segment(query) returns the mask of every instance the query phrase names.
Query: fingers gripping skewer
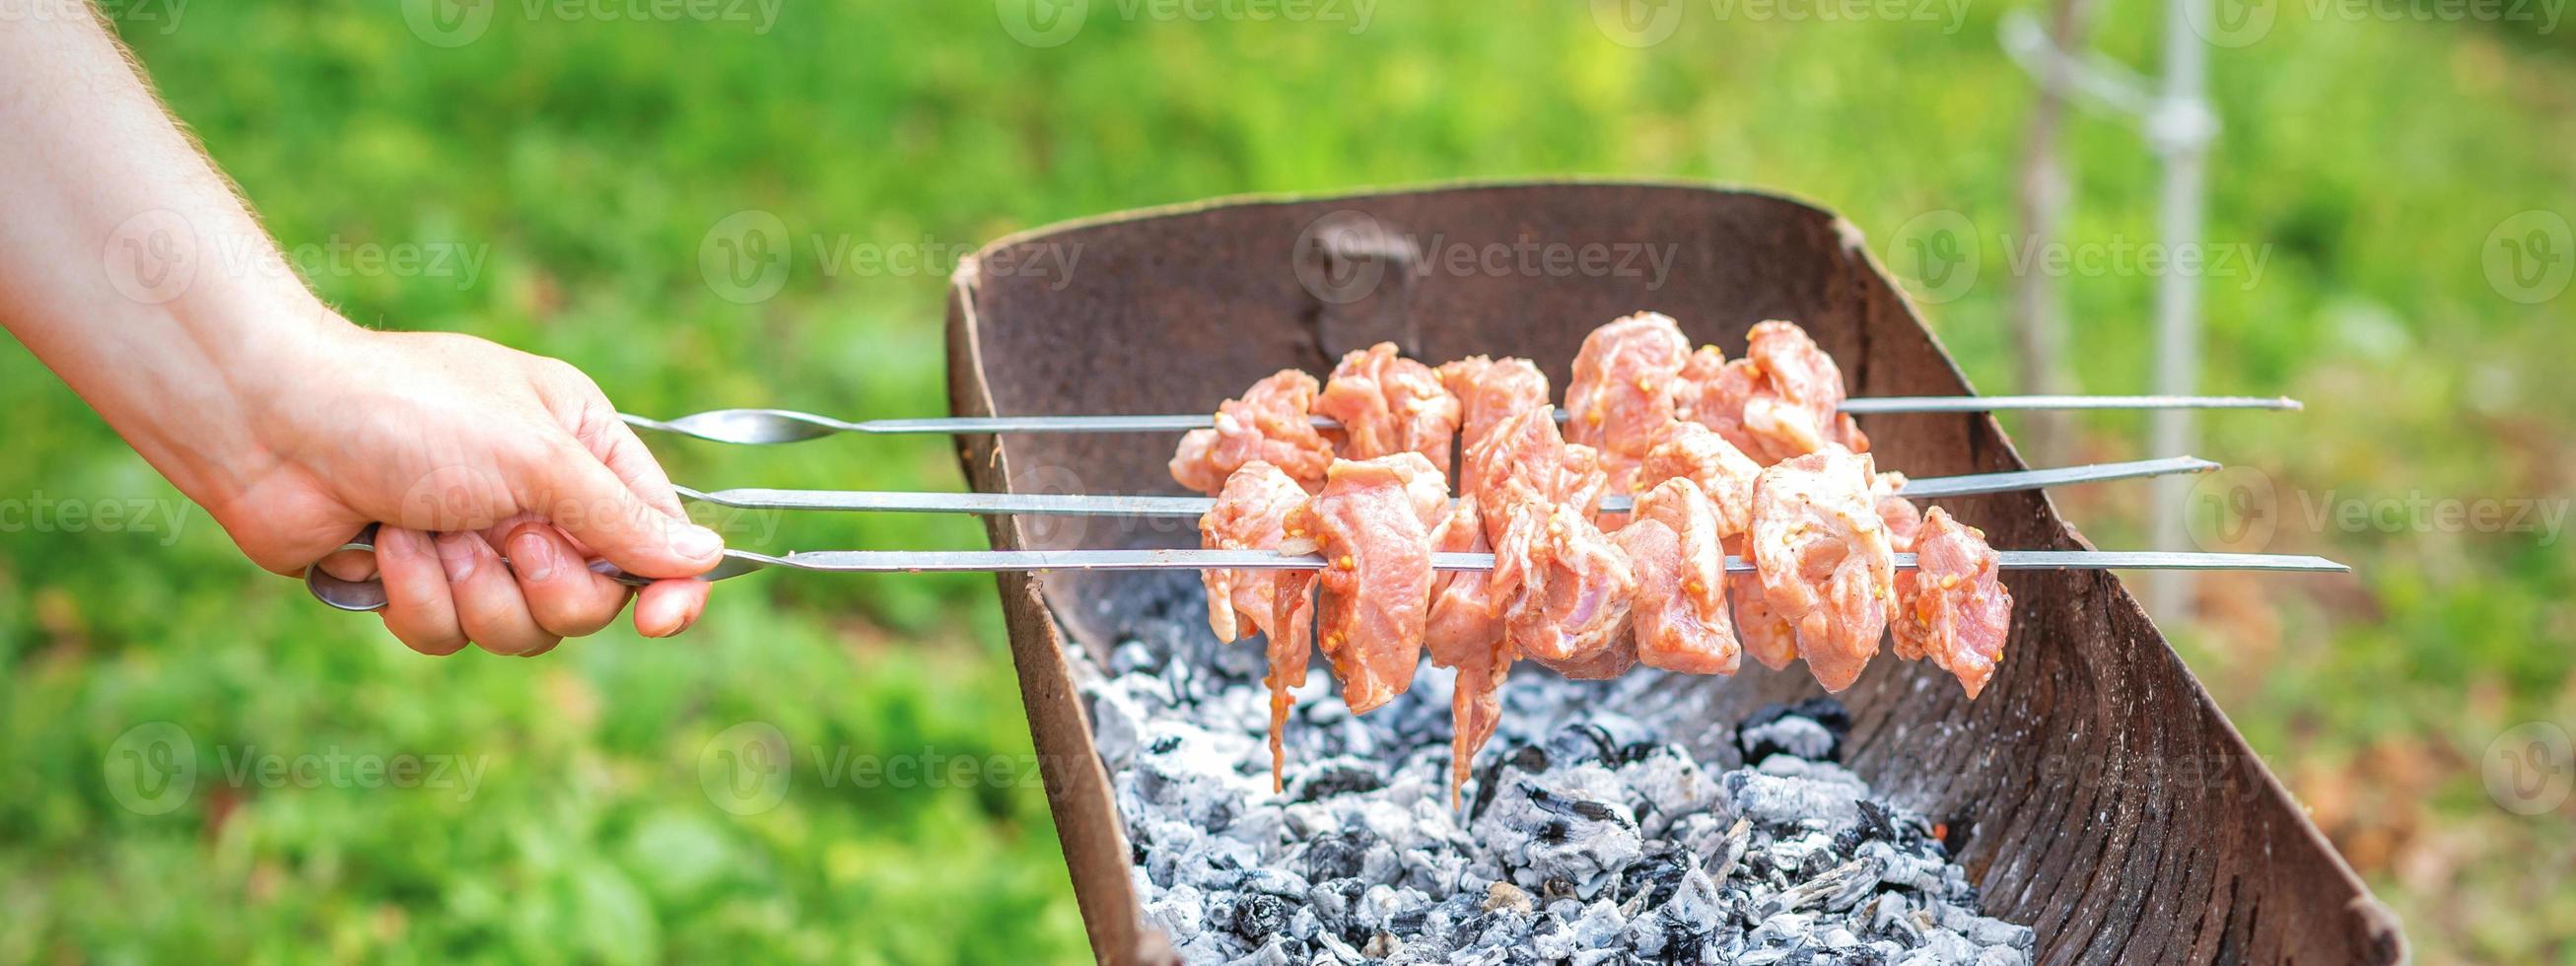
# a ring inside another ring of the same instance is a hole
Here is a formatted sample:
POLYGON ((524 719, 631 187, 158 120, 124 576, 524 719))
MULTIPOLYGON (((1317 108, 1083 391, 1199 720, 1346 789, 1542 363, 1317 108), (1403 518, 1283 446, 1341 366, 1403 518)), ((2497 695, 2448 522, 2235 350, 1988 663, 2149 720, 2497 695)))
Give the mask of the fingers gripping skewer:
MULTIPOLYGON (((803 441, 840 433, 885 434, 1107 433, 1178 432, 1211 427, 1215 418, 1206 414, 1095 415, 960 417, 850 421, 784 409, 723 409, 658 420, 632 415, 622 417, 632 426, 725 443, 760 445, 803 441)), ((1845 401, 1840 410, 1850 414, 2109 409, 2232 409, 2299 410, 2303 404, 2285 397, 2188 396, 2053 396, 1931 396, 1858 398, 1845 401)), ((1327 417, 1312 418, 1318 428, 1337 428, 1339 424, 1327 417)), ((1560 410, 1556 417, 1562 422, 1568 415, 1560 410)))

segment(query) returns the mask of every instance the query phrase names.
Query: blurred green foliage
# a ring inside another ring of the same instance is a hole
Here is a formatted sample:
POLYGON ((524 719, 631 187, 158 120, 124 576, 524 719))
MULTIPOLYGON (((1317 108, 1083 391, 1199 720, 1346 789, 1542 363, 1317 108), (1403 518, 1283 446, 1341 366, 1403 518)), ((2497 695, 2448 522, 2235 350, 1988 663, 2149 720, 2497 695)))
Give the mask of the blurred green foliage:
MULTIPOLYGON (((1581 4, 1437 0, 1369 5, 1369 21, 1162 20, 1105 0, 1062 46, 1016 43, 990 5, 792 2, 708 22, 633 17, 650 6, 493 3, 489 26, 462 47, 425 43, 399 4, 127 2, 111 5, 155 81, 288 246, 461 244, 484 258, 474 278, 305 264, 314 286, 364 324, 470 332, 577 363, 632 412, 765 404, 882 417, 941 411, 941 291, 954 253, 1007 231, 1105 211, 1239 193, 1532 175, 1682 176, 1758 185, 1819 200, 1884 240, 1919 213, 1955 209, 1978 228, 1982 280, 1928 315, 1983 389, 2011 389, 2004 318, 2012 169, 2032 87, 1998 52, 1999 3, 1928 21, 1784 22, 1691 5, 1672 38, 1641 50, 1608 41, 1581 4), (710 227, 748 208, 778 214, 797 244, 784 290, 750 306, 721 299, 697 266, 710 227), (814 240, 931 253, 922 271, 823 272, 814 240)), ((985 579, 769 577, 725 586, 703 626, 672 642, 613 631, 538 660, 422 657, 251 567, 29 357, 0 353, 0 500, 138 501, 180 524, 116 532, 16 526, 0 554, 0 961, 1042 961, 1080 958, 1083 939, 1040 788, 866 786, 834 769, 845 756, 1026 756, 1030 743, 985 579), (472 790, 232 778, 243 756, 338 753, 482 761, 472 790), (737 817, 699 777, 714 736, 745 720, 776 726, 793 760, 783 804, 737 817), (121 807, 114 787, 121 735, 156 720, 183 728, 196 752, 197 790, 167 815, 121 807)), ((2576 584, 2564 546, 2536 535, 2313 526, 2301 511, 2335 498, 2567 499, 2576 395, 2555 388, 2576 345, 2575 294, 2527 305, 2500 297, 2482 262, 2491 229, 2527 208, 2576 214, 2576 66, 2569 45, 2520 31, 2327 15, 2286 3, 2268 36, 2215 54, 2213 92, 2228 127, 2215 153, 2209 239, 2268 252, 2261 276, 2208 279, 2210 391, 2298 394, 2307 414, 2210 418, 2203 454, 2259 468, 2277 485, 2281 549, 2331 553, 2358 565, 2352 580, 2213 580, 2178 640, 2220 703, 2410 926, 2426 961, 2576 958, 2576 839, 2568 814, 2519 819, 2490 803, 2477 769, 2491 737, 2527 718, 2576 726, 2576 584)), ((674 477, 704 486, 957 487, 952 454, 939 441, 845 439, 755 452, 655 439, 674 477)), ((2154 166, 2127 121, 2079 110, 2067 134, 2078 177, 2071 241, 2152 240, 2154 166)), ((2114 271, 2068 278, 2080 384, 2099 392, 2147 385, 2151 276, 2114 271)), ((719 520, 736 542, 774 547, 974 547, 980 531, 964 519, 741 516, 719 520)), ((2062 504, 2106 544, 2141 539, 2144 488, 2095 488, 2062 504)), ((2152 64, 2157 8, 2124 2, 2105 12, 2104 48, 2152 64)), ((2143 421, 2115 414, 2086 420, 2086 456, 2136 454, 2143 421)))

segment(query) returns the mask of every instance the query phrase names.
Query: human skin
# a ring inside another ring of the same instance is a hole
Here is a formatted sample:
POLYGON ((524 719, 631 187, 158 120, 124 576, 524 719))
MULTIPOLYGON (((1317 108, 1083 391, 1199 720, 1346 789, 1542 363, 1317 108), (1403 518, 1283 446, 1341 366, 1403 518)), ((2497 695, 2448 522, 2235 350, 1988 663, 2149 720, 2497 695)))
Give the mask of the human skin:
POLYGON ((572 366, 458 334, 378 332, 350 323, 306 288, 229 182, 168 115, 119 44, 82 4, 51 4, 0 25, 0 322, 180 491, 208 511, 252 562, 279 575, 299 575, 317 562, 343 580, 380 576, 389 592, 384 625, 412 649, 444 656, 472 644, 498 654, 533 655, 611 624, 633 596, 637 631, 651 638, 681 633, 704 612, 709 585, 693 578, 721 560, 722 538, 687 521, 668 479, 598 388, 572 366), (657 581, 637 592, 595 574, 584 564, 593 557, 657 581), (371 522, 382 525, 373 557, 332 552, 371 522))

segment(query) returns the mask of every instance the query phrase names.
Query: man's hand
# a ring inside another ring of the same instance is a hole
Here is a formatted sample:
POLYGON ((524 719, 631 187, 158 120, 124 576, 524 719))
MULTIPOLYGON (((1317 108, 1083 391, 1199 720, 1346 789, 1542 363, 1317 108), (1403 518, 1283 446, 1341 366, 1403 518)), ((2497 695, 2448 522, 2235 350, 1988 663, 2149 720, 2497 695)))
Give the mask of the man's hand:
MULTIPOLYGON (((592 554, 646 578, 690 578, 719 562, 721 540, 684 520, 669 481, 594 385, 571 367, 462 336, 375 333, 355 327, 316 300, 227 182, 169 119, 110 35, 81 5, 65 14, 0 25, 0 165, 0 325, 23 342, 183 493, 207 508, 255 563, 281 574, 299 574, 371 523, 383 523, 376 560, 333 559, 325 569, 347 580, 380 570, 391 602, 382 616, 397 637, 424 653, 449 654, 472 642, 497 653, 532 654, 607 625, 625 604, 628 590, 587 570, 592 554)), ((648 637, 677 634, 701 614, 708 590, 701 581, 667 579, 643 589, 635 624, 648 637)))
MULTIPOLYGON (((687 522, 666 476, 595 385, 569 365, 459 335, 388 333, 333 327, 341 333, 316 351, 314 370, 270 393, 251 418, 265 459, 245 468, 237 495, 208 508, 252 560, 277 574, 296 575, 372 522, 383 523, 373 561, 352 553, 328 560, 324 569, 347 580, 381 576, 390 602, 381 616, 394 635, 422 653, 445 655, 472 643, 500 654, 542 654, 565 637, 592 634, 617 618, 629 589, 586 568, 592 556, 644 577, 687 578, 718 563, 723 543, 715 533, 687 522)), ((708 597, 705 582, 672 578, 643 589, 635 618, 638 631, 652 638, 677 634, 697 619, 708 597)))

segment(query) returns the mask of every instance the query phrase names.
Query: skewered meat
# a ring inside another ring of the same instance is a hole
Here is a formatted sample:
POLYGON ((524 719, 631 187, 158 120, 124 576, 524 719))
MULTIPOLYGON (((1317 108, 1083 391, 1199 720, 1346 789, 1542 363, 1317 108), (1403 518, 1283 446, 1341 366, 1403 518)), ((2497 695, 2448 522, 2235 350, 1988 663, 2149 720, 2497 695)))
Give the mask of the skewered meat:
POLYGON ((1713 505, 1718 518, 1720 539, 1732 538, 1749 531, 1752 511, 1751 500, 1753 485, 1763 468, 1714 431, 1699 423, 1676 420, 1666 423, 1641 467, 1637 485, 1649 489, 1675 477, 1692 480, 1713 505))
POLYGON ((1873 484, 1873 494, 1877 513, 1888 530, 1891 546, 1899 553, 1912 552, 1916 533, 1924 521, 1923 514, 1911 501, 1897 494, 1907 485, 1908 481, 1904 474, 1891 471, 1877 474, 1873 484))
POLYGON ((1639 498, 1633 520, 1612 538, 1628 556, 1639 582, 1632 607, 1637 659, 1648 666, 1690 674, 1733 674, 1738 668, 1740 653, 1727 603, 1719 518, 1713 504, 1689 478, 1677 477, 1659 484, 1639 498))
MULTIPOLYGON (((1451 796, 1453 807, 1478 751, 1498 727, 1500 715, 1500 689, 1516 656, 1504 639, 1501 619, 1492 600, 1488 574, 1472 572, 1438 573, 1424 641, 1434 665, 1456 671, 1453 692, 1453 751, 1451 796)), ((1473 496, 1458 500, 1452 513, 1434 535, 1434 550, 1445 552, 1488 552, 1490 548, 1481 532, 1481 516, 1473 496)))
POLYGON ((1588 514, 1568 504, 1532 498, 1515 506, 1502 538, 1495 543, 1496 562, 1491 579, 1492 594, 1501 605, 1507 641, 1516 651, 1570 676, 1612 676, 1634 661, 1634 648, 1620 647, 1637 581, 1625 554, 1593 525, 1588 514), (1611 651, 1626 657, 1604 656, 1611 651))
MULTIPOLYGON (((1784 669, 1799 657, 1794 628, 1770 607, 1762 585, 1758 578, 1752 580, 1736 579, 1729 584, 1729 599, 1742 651, 1772 670, 1784 669)), ((1744 557, 1741 545, 1729 544, 1734 556, 1744 557)))
POLYGON ((1999 581, 1999 556, 1985 542, 1983 531, 1959 523, 1939 506, 1926 511, 1914 541, 1918 569, 1900 575, 1895 585, 1900 606, 1892 627, 1896 656, 1906 659, 1926 658, 1958 678, 1972 701, 1990 679, 2003 655, 2013 607, 2012 597, 1999 581))
MULTIPOLYGON (((1212 549, 1275 549, 1280 545, 1288 516, 1308 501, 1309 495, 1297 482, 1267 462, 1254 460, 1237 469, 1228 479, 1213 508, 1199 519, 1204 547, 1212 549)), ((1281 628, 1279 582, 1299 576, 1298 571, 1210 569, 1204 572, 1212 628, 1220 641, 1231 641, 1259 632, 1274 635, 1281 628)))
POLYGON ((1328 471, 1322 492, 1289 516, 1280 548, 1283 553, 1320 553, 1328 563, 1317 575, 1322 587, 1322 649, 1342 684, 1344 700, 1354 714, 1372 710, 1408 688, 1423 644, 1433 586, 1431 530, 1425 520, 1446 517, 1445 479, 1421 454, 1408 452, 1366 461, 1336 461, 1328 471), (1426 508, 1424 493, 1439 493, 1426 508))
POLYGON ((1648 312, 1620 318, 1588 333, 1574 362, 1565 405, 1571 416, 1565 435, 1571 442, 1591 446, 1601 453, 1614 492, 1627 493, 1633 471, 1655 443, 1655 434, 1673 418, 1675 381, 1691 354, 1690 343, 1670 316, 1648 312))
POLYGON ((1312 413, 1338 420, 1341 428, 1325 433, 1338 441, 1342 459, 1366 460, 1408 451, 1419 453, 1444 472, 1450 464, 1451 447, 1461 419, 1462 405, 1428 365, 1398 356, 1394 343, 1383 343, 1345 355, 1330 375, 1321 394, 1314 400, 1312 413))
MULTIPOLYGON (((1445 387, 1460 400, 1462 409, 1460 446, 1470 452, 1508 416, 1549 405, 1550 393, 1548 379, 1530 360, 1519 358, 1493 359, 1480 355, 1443 364, 1436 370, 1445 387)), ((1458 481, 1462 492, 1472 489, 1472 478, 1458 481)))
POLYGON ((1840 692, 1854 682, 1875 652, 1894 607, 1892 548, 1873 493, 1875 474, 1870 458, 1835 448, 1790 459, 1766 469, 1756 483, 1751 549, 1768 604, 1796 630, 1797 648, 1817 680, 1830 691, 1840 692))
POLYGON ((1551 407, 1541 406, 1505 418, 1467 455, 1465 474, 1474 480, 1473 494, 1484 512, 1484 526, 1489 542, 1500 546, 1503 532, 1525 502, 1576 507, 1588 516, 1604 491, 1606 480, 1597 452, 1587 446, 1564 443, 1551 407))
POLYGON ((1270 463, 1309 489, 1319 486, 1334 456, 1329 442, 1312 426, 1310 409, 1316 399, 1318 385, 1311 376, 1296 370, 1283 370, 1254 384, 1242 397, 1221 404, 1212 428, 1189 431, 1168 466, 1174 478, 1189 489, 1214 496, 1221 492, 1230 474, 1254 459, 1270 463))
POLYGON ((1795 324, 1777 320, 1760 323, 1750 332, 1746 357, 1727 362, 1715 347, 1701 347, 1686 364, 1676 390, 1676 413, 1711 427, 1749 456, 1766 465, 1834 446, 1857 452, 1867 452, 1869 443, 1851 418, 1838 412, 1845 398, 1841 373, 1832 360, 1795 324))

